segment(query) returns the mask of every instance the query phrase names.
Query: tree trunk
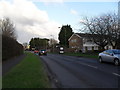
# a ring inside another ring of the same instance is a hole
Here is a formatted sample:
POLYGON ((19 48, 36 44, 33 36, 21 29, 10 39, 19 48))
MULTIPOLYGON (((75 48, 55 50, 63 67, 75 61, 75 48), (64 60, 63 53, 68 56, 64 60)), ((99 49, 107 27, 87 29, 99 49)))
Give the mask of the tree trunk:
POLYGON ((112 49, 116 49, 116 46, 112 46, 112 49))

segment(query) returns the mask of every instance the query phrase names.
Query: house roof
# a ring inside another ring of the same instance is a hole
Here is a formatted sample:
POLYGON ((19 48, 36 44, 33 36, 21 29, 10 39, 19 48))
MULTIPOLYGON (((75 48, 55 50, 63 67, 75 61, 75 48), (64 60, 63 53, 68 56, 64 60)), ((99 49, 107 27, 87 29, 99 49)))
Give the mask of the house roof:
POLYGON ((97 34, 93 34, 81 33, 75 33, 78 35, 82 37, 88 37, 95 36, 99 36, 97 34))
POLYGON ((81 33, 74 33, 68 40, 68 41, 75 35, 79 37, 80 38, 89 38, 95 36, 93 37, 98 37, 98 35, 94 34, 93 36, 93 34, 81 33))

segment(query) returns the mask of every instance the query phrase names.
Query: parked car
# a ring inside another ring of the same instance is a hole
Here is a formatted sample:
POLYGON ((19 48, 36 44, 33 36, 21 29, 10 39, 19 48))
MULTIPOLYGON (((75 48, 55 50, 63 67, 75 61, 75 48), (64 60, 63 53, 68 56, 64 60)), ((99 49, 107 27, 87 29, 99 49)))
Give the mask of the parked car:
POLYGON ((104 61, 109 62, 113 62, 117 67, 119 65, 120 61, 120 49, 113 49, 109 50, 106 50, 100 53, 99 54, 99 62, 103 63, 102 62, 104 61))
POLYGON ((39 55, 47 55, 47 51, 45 50, 40 50, 39 53, 39 55))
POLYGON ((34 53, 39 53, 39 51, 38 50, 34 50, 34 53))

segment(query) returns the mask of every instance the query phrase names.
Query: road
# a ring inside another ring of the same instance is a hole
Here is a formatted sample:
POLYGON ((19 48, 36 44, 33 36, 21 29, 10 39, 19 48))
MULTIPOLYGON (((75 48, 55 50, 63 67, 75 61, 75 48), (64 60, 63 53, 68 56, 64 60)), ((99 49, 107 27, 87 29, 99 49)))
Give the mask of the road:
POLYGON ((52 76, 51 74, 54 83, 56 83, 56 86, 60 88, 120 88, 120 66, 114 66, 114 64, 109 63, 105 63, 101 64, 95 59, 84 58, 82 57, 68 56, 56 54, 49 54, 46 56, 40 56, 42 60, 46 63, 47 67, 52 74, 52 76))

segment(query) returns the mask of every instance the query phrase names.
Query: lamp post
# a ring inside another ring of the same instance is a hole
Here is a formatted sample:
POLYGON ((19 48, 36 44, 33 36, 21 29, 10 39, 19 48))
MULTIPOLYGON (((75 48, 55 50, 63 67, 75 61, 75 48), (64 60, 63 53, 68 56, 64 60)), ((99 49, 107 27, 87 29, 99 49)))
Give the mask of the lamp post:
POLYGON ((52 48, 52 52, 54 52, 54 44, 53 39, 54 41, 54 35, 49 35, 52 37, 51 42, 52 48))
POLYGON ((47 38, 45 41, 45 48, 47 51, 47 38))

